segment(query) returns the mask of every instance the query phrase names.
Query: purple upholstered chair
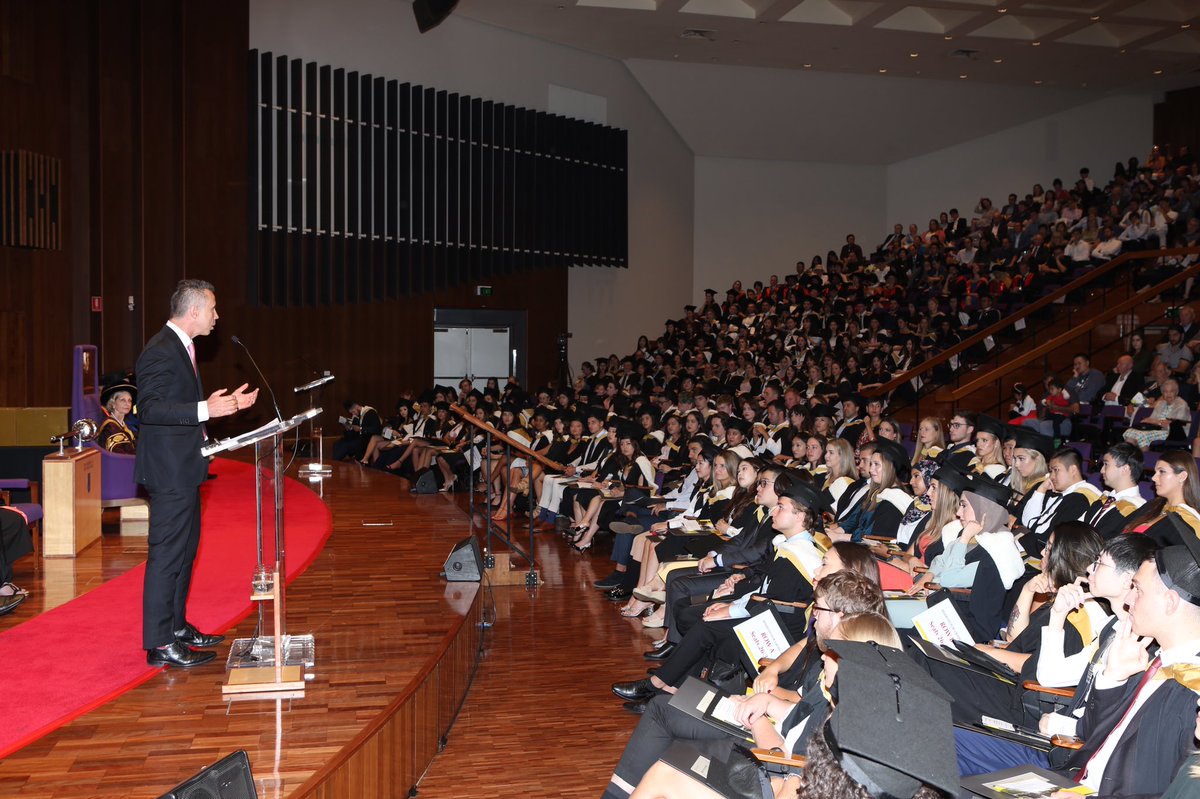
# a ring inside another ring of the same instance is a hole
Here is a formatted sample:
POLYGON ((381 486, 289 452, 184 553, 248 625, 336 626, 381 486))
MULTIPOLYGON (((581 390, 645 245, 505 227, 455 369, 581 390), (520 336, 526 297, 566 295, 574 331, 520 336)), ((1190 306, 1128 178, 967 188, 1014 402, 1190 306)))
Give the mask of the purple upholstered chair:
POLYGON ((43 510, 39 500, 39 486, 37 482, 26 479, 0 479, 0 504, 7 505, 18 510, 26 517, 31 532, 35 558, 40 556, 40 522, 43 517, 43 510), (30 495, 30 501, 13 503, 10 496, 12 491, 28 491, 30 495))
MULTIPOLYGON (((99 371, 96 346, 92 345, 76 345, 73 352, 71 421, 89 417, 99 423, 103 421, 105 414, 99 400, 99 371)), ((86 445, 98 449, 101 453, 101 498, 103 506, 118 506, 128 501, 139 497, 139 488, 134 478, 135 455, 108 453, 92 441, 86 445)))

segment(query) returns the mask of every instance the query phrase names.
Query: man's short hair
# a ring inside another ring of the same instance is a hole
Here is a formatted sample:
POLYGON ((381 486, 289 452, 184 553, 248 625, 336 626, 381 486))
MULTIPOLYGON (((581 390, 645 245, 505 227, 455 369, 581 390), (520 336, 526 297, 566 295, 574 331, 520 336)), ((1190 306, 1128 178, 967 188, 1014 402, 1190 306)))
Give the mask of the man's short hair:
POLYGON ((1117 467, 1129 466, 1131 479, 1135 483, 1141 480, 1144 470, 1144 460, 1142 451, 1137 447, 1127 442, 1120 442, 1109 448, 1105 454, 1110 456, 1117 467))
POLYGON ((1086 353, 1082 352, 1077 352, 1073 357, 1073 359, 1078 358, 1083 359, 1085 362, 1090 363, 1090 355, 1086 353))
POLYGON ((1136 572, 1145 561, 1152 560, 1159 547, 1155 540, 1146 535, 1129 534, 1117 536, 1109 540, 1103 549, 1101 554, 1107 554, 1112 561, 1116 571, 1126 573, 1136 572))
POLYGON ((951 419, 958 417, 962 418, 967 425, 972 428, 976 426, 977 419, 977 415, 975 412, 963 410, 959 410, 952 414, 951 419))
POLYGON ((887 617, 887 612, 882 591, 878 585, 859 573, 846 570, 842 570, 823 577, 814 588, 815 594, 820 595, 826 606, 833 611, 846 614, 866 612, 875 612, 887 617))
POLYGON ((1062 447, 1053 453, 1048 463, 1056 461, 1060 462, 1064 467, 1069 468, 1073 467, 1083 473, 1083 465, 1082 458, 1078 451, 1070 447, 1062 447))
POLYGON ((197 279, 182 279, 178 284, 170 299, 169 318, 174 319, 181 318, 193 307, 199 306, 204 299, 204 292, 215 292, 214 286, 209 282, 197 279))

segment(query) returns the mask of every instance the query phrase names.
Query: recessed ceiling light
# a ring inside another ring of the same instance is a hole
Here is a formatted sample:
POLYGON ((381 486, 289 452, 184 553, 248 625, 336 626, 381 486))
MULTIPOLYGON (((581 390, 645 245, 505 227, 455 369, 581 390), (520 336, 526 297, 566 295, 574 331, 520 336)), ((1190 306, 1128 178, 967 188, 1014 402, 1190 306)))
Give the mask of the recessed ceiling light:
POLYGON ((1002 14, 1006 13, 1008 9, 1005 7, 1001 7, 997 9, 997 12, 1002 14))
POLYGON ((953 36, 948 34, 943 36, 944 40, 949 41, 953 39, 953 36))
POLYGON ((1157 69, 1155 69, 1153 73, 1155 75, 1163 75, 1165 71, 1161 68, 1157 69))
POLYGON ((967 74, 960 74, 958 77, 961 79, 967 79, 967 74))
POLYGON ((1180 27, 1185 30, 1189 29, 1191 27, 1190 23, 1182 23, 1180 27))
POLYGON ((801 66, 806 69, 812 68, 812 64, 810 63, 805 63, 801 66))
POLYGON ((917 52, 910 52, 910 58, 917 58, 920 54, 917 52))
POLYGON ((878 70, 879 74, 885 74, 888 72, 887 68, 879 68, 878 70))
POLYGON ((1036 47, 1040 46, 1041 42, 1039 40, 1031 41, 1031 45, 1036 47))
POLYGON ((1100 20, 1101 19, 1100 15, 1092 15, 1090 18, 1091 21, 1096 22, 1100 20))
POLYGON ((1035 85, 1041 85, 1043 84, 1043 80, 1039 79, 1035 79, 1034 82, 1035 85))
POLYGON ((998 57, 998 58, 993 59, 993 63, 998 64, 1004 63, 1003 62, 1003 58, 998 57))
POLYGON ((1120 55, 1121 54, 1124 54, 1128 51, 1124 48, 1123 48, 1119 50, 1120 55))

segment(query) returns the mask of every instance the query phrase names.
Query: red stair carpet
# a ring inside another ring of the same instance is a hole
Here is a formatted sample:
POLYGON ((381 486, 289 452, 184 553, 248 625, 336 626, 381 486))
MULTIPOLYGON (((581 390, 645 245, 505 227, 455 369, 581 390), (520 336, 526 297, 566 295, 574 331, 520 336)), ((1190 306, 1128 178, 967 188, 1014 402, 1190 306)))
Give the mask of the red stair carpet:
MULTIPOLYGON (((0 663, 5 664, 0 695, 0 758, 155 676, 161 669, 147 666, 141 644, 141 607, 144 564, 67 603, 0 634, 0 663)), ((224 632, 251 612, 250 582, 256 559, 253 466, 218 458, 210 469, 220 477, 202 487, 203 514, 201 543, 193 576, 188 617, 203 631, 224 632)), ((305 570, 321 550, 331 531, 330 509, 312 492, 290 478, 285 484, 285 522, 289 581, 305 570)), ((228 642, 219 648, 218 662, 227 654, 228 642)))

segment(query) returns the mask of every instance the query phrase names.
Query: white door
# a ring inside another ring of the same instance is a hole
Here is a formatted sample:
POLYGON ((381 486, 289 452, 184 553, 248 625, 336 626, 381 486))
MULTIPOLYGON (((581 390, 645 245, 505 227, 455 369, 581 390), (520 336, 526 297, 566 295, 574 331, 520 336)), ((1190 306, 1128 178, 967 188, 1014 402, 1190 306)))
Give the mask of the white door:
POLYGON ((513 369, 510 328, 455 327, 434 327, 434 379, 437 384, 451 386, 457 389, 458 383, 464 376, 472 380, 477 388, 481 388, 488 377, 497 377, 502 386, 513 369))

